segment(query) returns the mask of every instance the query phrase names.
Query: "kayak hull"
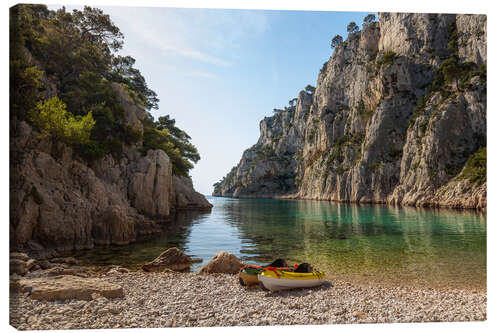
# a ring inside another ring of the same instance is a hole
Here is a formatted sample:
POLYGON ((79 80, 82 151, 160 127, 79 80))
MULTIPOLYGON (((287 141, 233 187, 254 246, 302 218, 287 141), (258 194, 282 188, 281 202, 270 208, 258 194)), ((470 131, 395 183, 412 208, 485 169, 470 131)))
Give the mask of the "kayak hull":
POLYGON ((326 280, 325 276, 322 272, 308 273, 302 273, 282 272, 278 271, 278 273, 274 272, 265 271, 258 275, 258 279, 262 286, 264 286, 266 290, 275 291, 286 290, 298 288, 308 288, 317 287, 323 284, 326 280))

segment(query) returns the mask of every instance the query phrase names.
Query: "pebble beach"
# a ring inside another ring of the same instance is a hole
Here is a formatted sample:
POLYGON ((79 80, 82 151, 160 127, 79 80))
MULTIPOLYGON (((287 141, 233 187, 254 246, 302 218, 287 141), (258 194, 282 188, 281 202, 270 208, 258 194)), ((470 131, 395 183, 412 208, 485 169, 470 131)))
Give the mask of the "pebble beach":
POLYGON ((28 293, 10 293, 10 324, 20 330, 63 329, 185 327, 291 325, 343 324, 352 323, 434 322, 439 321, 486 321, 486 290, 438 289, 386 286, 360 285, 342 281, 330 281, 316 288, 276 292, 266 292, 257 287, 243 287, 239 284, 237 275, 223 274, 197 275, 193 273, 163 272, 154 273, 138 272, 121 273, 116 271, 100 275, 101 280, 122 286, 125 297, 110 299, 95 294, 92 300, 41 301, 32 299, 28 293))

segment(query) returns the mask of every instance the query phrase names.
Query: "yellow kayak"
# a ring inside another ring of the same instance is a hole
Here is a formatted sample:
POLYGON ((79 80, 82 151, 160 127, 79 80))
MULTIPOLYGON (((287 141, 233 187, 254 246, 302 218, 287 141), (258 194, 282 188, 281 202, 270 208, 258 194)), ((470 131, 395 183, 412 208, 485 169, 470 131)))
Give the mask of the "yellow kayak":
POLYGON ((258 275, 259 285, 265 290, 275 291, 299 288, 307 288, 320 286, 326 281, 326 277, 324 273, 320 271, 314 271, 310 273, 300 273, 276 269, 274 270, 265 270, 258 275))
POLYGON ((287 262, 283 259, 277 259, 270 264, 261 266, 259 265, 246 265, 240 268, 239 277, 239 281, 242 286, 248 286, 253 285, 259 283, 258 276, 261 272, 267 269, 274 269, 278 268, 287 269, 287 262))

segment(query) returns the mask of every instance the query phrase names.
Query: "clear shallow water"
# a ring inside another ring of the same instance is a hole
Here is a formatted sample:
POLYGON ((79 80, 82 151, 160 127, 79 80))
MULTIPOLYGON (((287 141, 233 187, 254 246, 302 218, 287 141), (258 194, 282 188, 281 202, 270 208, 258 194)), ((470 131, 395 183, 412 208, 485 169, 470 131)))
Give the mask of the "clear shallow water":
POLYGON ((132 268, 153 259, 168 247, 177 246, 189 254, 203 259, 203 263, 192 265, 195 272, 218 251, 223 250, 233 253, 248 263, 267 263, 279 257, 286 259, 290 263, 308 262, 327 273, 330 278, 354 281, 438 287, 486 288, 486 214, 469 211, 422 209, 407 207, 389 207, 381 205, 357 205, 305 200, 240 199, 207 197, 214 206, 211 213, 192 214, 180 216, 172 227, 159 236, 147 241, 123 247, 99 248, 76 255, 83 261, 92 264, 118 264, 132 268))

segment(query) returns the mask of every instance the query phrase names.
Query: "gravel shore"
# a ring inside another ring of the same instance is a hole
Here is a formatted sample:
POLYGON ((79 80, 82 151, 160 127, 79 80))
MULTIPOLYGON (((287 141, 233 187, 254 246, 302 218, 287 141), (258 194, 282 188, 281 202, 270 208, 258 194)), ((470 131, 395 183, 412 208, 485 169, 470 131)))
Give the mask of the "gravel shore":
POLYGON ((317 288, 272 293, 262 291, 259 287, 245 288, 239 285, 236 275, 218 274, 198 276, 192 273, 154 273, 133 272, 102 275, 103 280, 123 286, 126 298, 109 300, 103 297, 97 297, 90 301, 71 300, 50 302, 33 300, 26 294, 10 294, 10 324, 21 330, 144 327, 162 327, 284 325, 299 324, 304 325, 350 323, 453 321, 477 321, 486 319, 486 293, 471 290, 447 290, 417 289, 406 287, 385 287, 363 286, 333 281, 317 288))

